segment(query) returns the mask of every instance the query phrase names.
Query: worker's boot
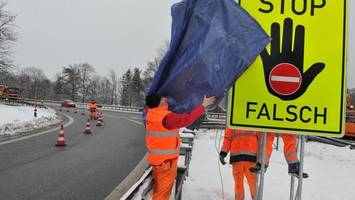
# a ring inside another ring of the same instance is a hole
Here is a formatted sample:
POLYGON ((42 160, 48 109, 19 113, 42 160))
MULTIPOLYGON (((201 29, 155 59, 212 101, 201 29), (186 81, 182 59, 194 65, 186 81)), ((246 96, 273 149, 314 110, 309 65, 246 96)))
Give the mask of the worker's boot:
MULTIPOLYGON (((299 178, 300 170, 300 163, 298 162, 294 163, 290 163, 288 166, 288 173, 292 176, 297 176, 295 177, 299 178)), ((310 176, 306 173, 303 173, 303 178, 307 178, 310 176)))

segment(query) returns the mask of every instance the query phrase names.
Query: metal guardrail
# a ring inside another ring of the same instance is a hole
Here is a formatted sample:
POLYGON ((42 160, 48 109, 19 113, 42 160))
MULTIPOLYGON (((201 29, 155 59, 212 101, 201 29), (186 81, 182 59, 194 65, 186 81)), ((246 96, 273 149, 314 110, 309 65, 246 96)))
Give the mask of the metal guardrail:
MULTIPOLYGON (((182 191, 183 187, 183 183, 188 175, 188 171, 191 159, 195 133, 196 132, 184 130, 180 133, 181 139, 180 154, 179 161, 183 161, 183 165, 179 162, 175 186, 175 195, 174 200, 181 200, 182 191)), ((139 199, 142 200, 146 200, 150 199, 150 195, 152 192, 154 184, 154 181, 151 167, 150 167, 140 171, 141 177, 122 195, 120 196, 119 200, 135 200, 139 199)), ((104 200, 116 200, 118 195, 112 193, 104 200), (116 196, 116 198, 112 197, 116 196)), ((118 188, 114 190, 119 190, 118 188)))
MULTIPOLYGON (((25 98, 19 98, 15 101, 7 101, 12 105, 24 105, 31 106, 35 104, 36 103, 39 107, 42 103, 42 100, 44 105, 54 105, 58 106, 62 105, 62 101, 46 100, 33 99, 25 98)), ((117 105, 99 104, 101 110, 113 111, 120 112, 118 111, 131 112, 138 113, 142 112, 142 108, 141 107, 137 107, 125 106, 117 105)), ((226 119, 226 113, 214 113, 208 112, 207 115, 207 121, 214 120, 218 120, 220 121, 216 121, 216 125, 221 126, 219 122, 227 120, 226 119)), ((77 108, 87 108, 87 103, 75 102, 77 108)), ((0 98, 0 102, 5 102, 5 99, 0 98)))
POLYGON ((314 141, 322 143, 336 146, 341 147, 347 147, 347 146, 351 149, 355 149, 355 142, 353 143, 340 139, 333 138, 327 137, 309 136, 307 136, 306 140, 309 141, 314 141))
MULTIPOLYGON (((117 111, 136 112, 141 112, 142 110, 142 108, 137 107, 123 106, 119 105, 115 105, 99 104, 100 106, 99 110, 100 109, 104 110, 117 111)), ((24 98, 19 98, 16 100, 7 101, 3 98, 4 99, 0 99, 0 102, 8 102, 12 104, 13 105, 26 105, 31 106, 35 104, 36 103, 37 105, 41 105, 41 100, 24 98)), ((48 105, 53 105, 60 106, 62 105, 62 101, 44 100, 43 99, 43 104, 48 105)), ((77 108, 85 108, 87 107, 87 103, 74 102, 76 103, 77 108)))

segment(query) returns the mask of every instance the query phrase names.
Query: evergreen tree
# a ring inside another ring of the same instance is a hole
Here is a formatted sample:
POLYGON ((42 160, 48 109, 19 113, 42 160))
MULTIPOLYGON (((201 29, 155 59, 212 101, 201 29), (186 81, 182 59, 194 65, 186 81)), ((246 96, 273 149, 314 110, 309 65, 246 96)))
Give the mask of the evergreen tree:
POLYGON ((134 71, 131 83, 130 84, 130 92, 131 100, 131 105, 136 106, 142 106, 143 104, 144 95, 143 92, 143 82, 141 78, 141 71, 138 67, 134 68, 134 71))
POLYGON ((121 80, 121 97, 120 104, 125 106, 129 106, 131 104, 130 97, 130 85, 132 78, 132 74, 130 69, 128 69, 122 77, 121 80))
POLYGON ((65 83, 69 86, 69 93, 71 100, 75 101, 78 93, 78 90, 80 82, 80 73, 79 69, 75 66, 69 65, 68 67, 64 67, 63 70, 63 75, 65 83))
POLYGON ((64 86, 65 88, 64 77, 63 79, 62 75, 58 74, 55 82, 54 83, 54 88, 53 86, 54 92, 56 95, 56 99, 60 100, 63 99, 64 91, 65 91, 64 86))

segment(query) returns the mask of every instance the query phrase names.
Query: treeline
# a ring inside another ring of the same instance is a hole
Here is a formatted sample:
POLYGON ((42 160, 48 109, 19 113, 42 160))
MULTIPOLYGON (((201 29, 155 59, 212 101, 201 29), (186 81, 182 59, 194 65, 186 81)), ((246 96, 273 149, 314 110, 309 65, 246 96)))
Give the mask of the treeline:
POLYGON ((158 55, 152 61, 148 62, 143 71, 137 67, 129 69, 120 77, 112 68, 107 76, 102 76, 98 75, 93 66, 87 63, 71 64, 62 68, 60 73, 59 71, 53 80, 48 79, 41 68, 33 67, 27 67, 21 68, 17 67, 9 69, 3 69, 0 75, 0 84, 4 84, 8 86, 21 88, 23 98, 54 100, 72 99, 73 101, 86 102, 94 100, 102 104, 109 104, 129 106, 142 106, 144 103, 144 96, 146 91, 152 80, 158 66, 167 49, 168 43, 165 43, 163 47, 158 51, 158 55))

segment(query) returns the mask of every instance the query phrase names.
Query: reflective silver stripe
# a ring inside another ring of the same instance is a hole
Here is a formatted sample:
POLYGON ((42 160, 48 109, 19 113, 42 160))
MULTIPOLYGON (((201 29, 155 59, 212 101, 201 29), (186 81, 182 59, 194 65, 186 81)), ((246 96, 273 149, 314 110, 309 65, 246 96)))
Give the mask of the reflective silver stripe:
POLYGON ((297 152, 292 152, 285 154, 286 159, 292 156, 297 156, 297 152))
POLYGON ((166 149, 162 150, 152 149, 148 149, 148 152, 152 154, 159 155, 174 154, 179 152, 178 149, 166 149))
POLYGON ((232 153, 230 154, 231 158, 232 156, 245 155, 256 156, 256 153, 250 152, 238 152, 236 153, 232 153))
POLYGON ((160 136, 158 137, 163 136, 178 136, 178 132, 147 132, 147 135, 150 136, 156 137, 160 136))

